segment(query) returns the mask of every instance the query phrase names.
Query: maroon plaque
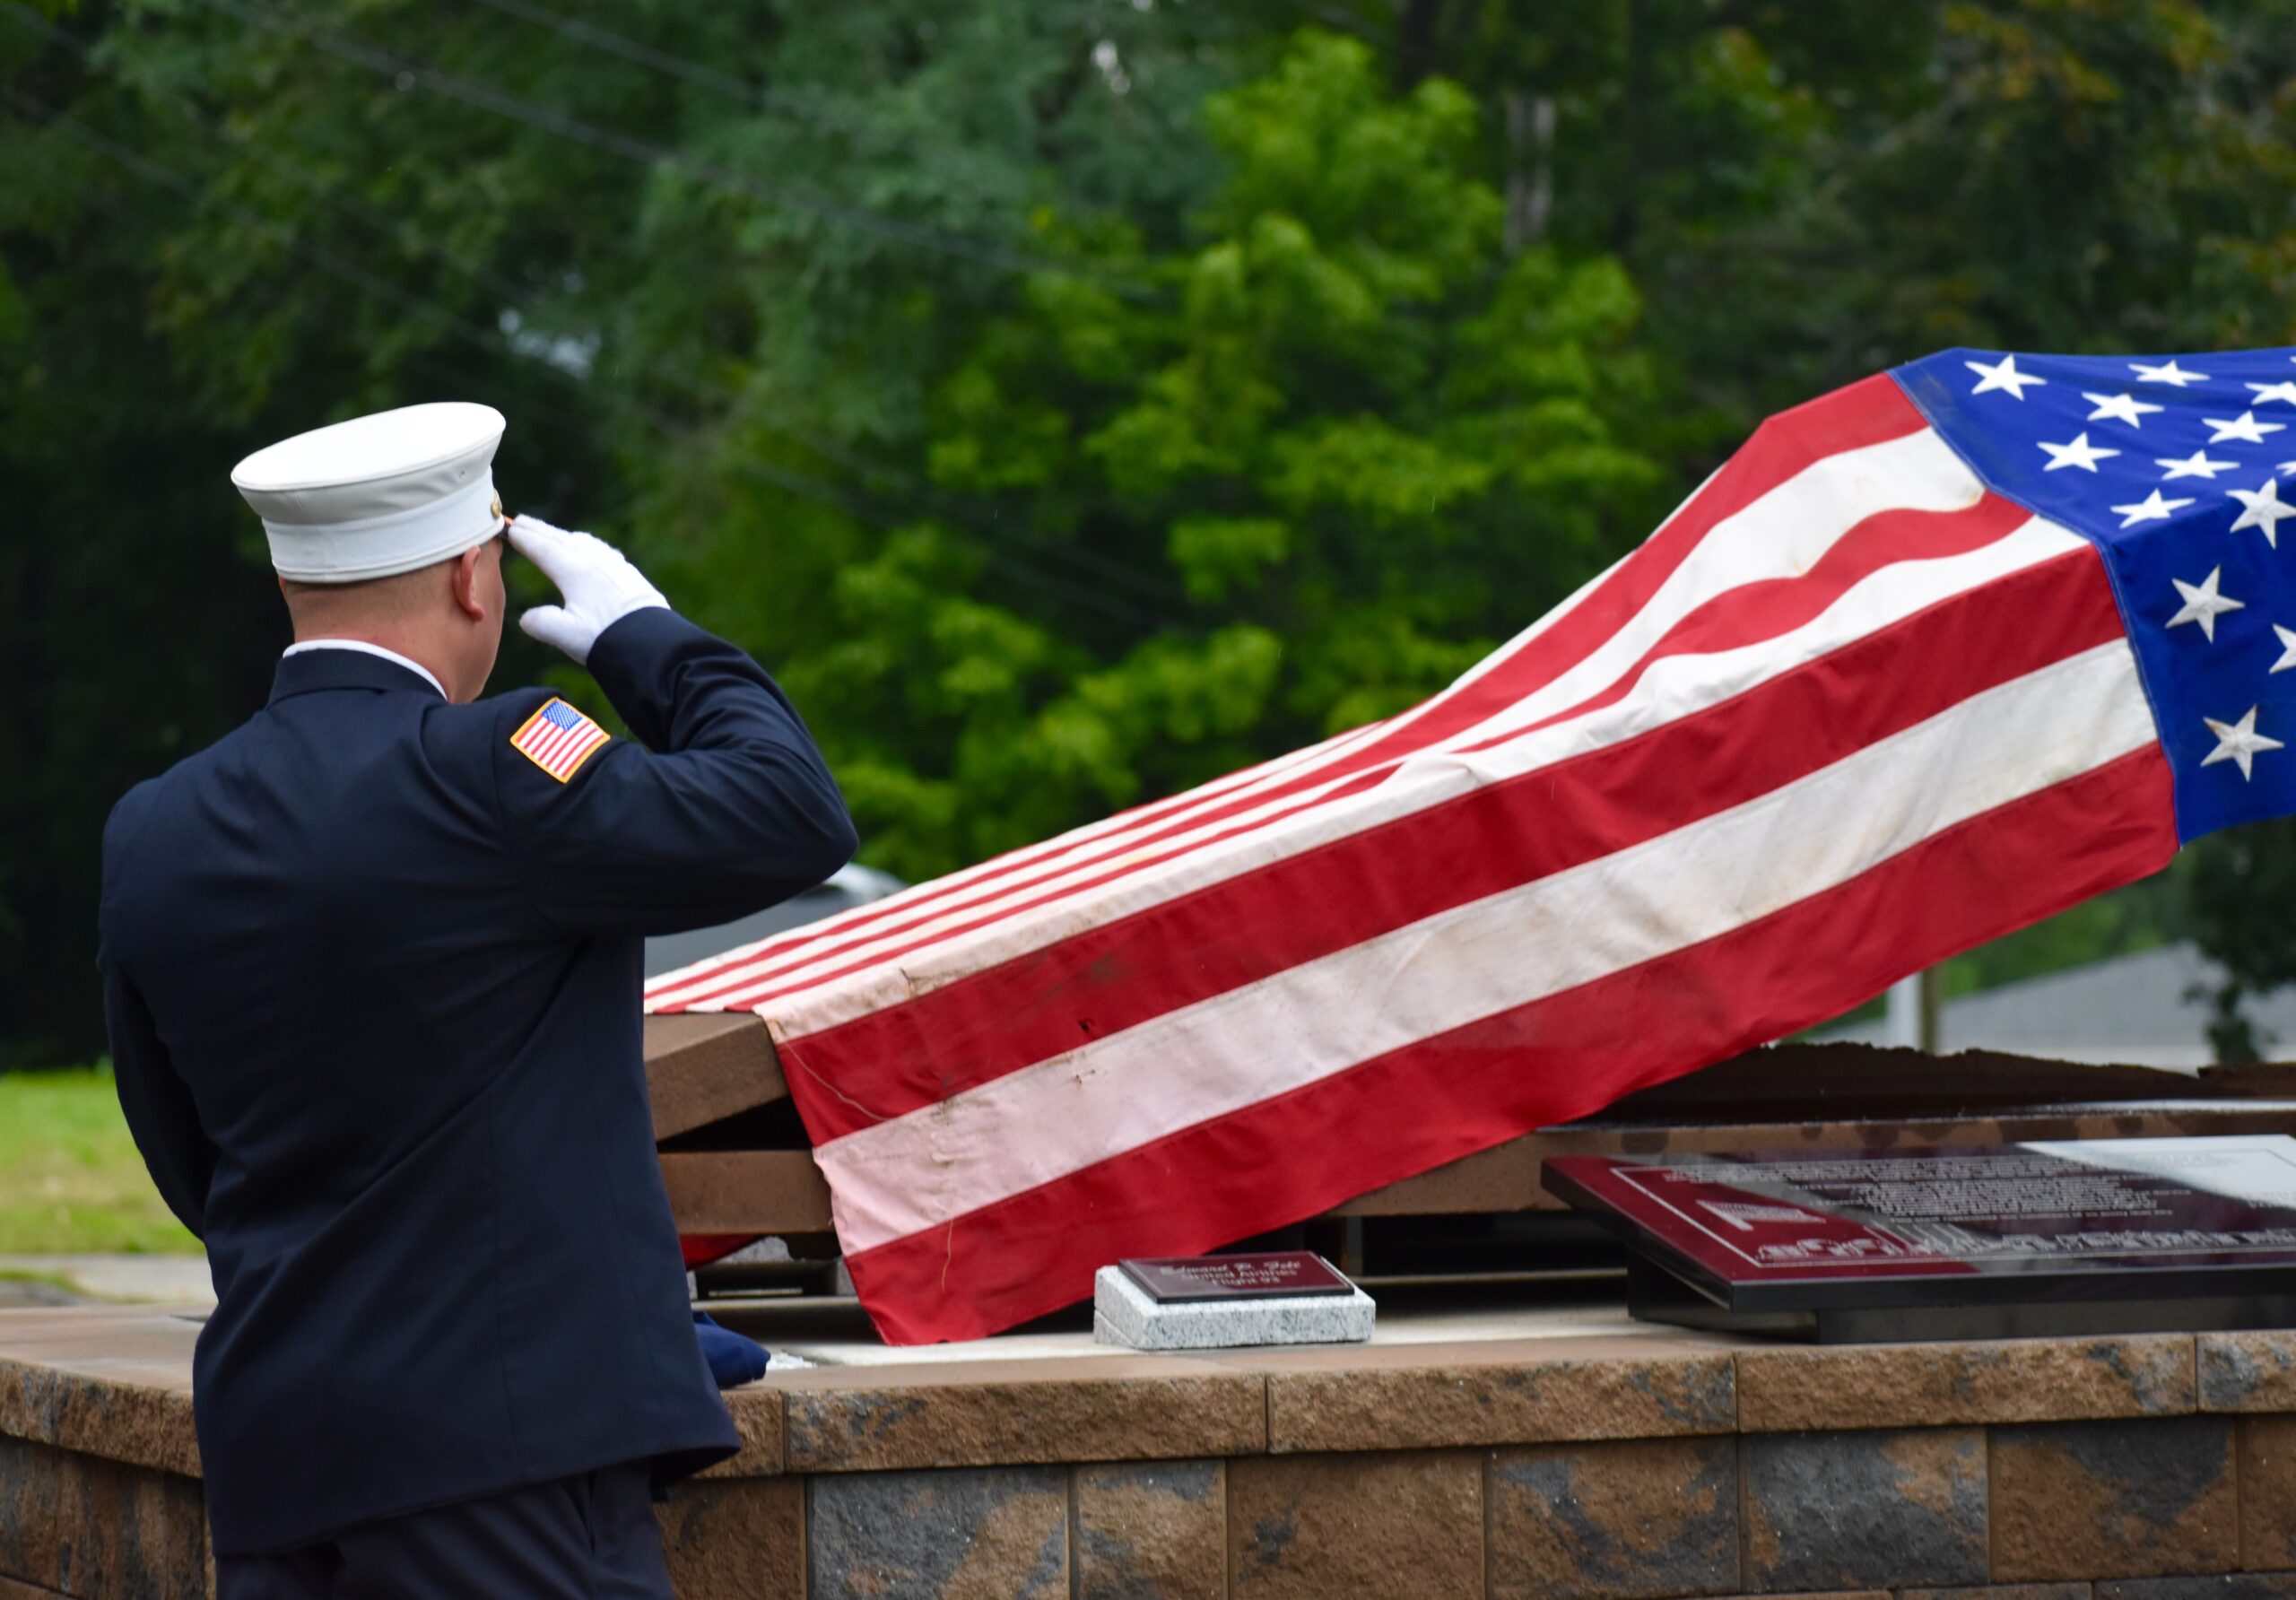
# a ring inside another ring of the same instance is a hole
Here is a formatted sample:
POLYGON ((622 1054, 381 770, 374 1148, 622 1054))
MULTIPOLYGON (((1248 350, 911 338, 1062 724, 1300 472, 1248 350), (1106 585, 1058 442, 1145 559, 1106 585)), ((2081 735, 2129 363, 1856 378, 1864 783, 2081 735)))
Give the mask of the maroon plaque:
POLYGON ((1896 1147, 1850 1152, 1664 1152, 1645 1158, 1567 1157, 1544 1164, 1545 1187, 1621 1234, 1631 1247, 1630 1307, 1639 1315, 1703 1326, 1809 1332, 1822 1339, 2001 1335, 2029 1331, 2117 1331, 2285 1324, 2296 1310, 2296 1140, 2278 1135, 2021 1143, 1991 1147, 1896 1147))
POLYGON ((1344 1295, 1352 1291, 1352 1283, 1313 1251, 1292 1251, 1181 1257, 1133 1258, 1119 1261, 1119 1268, 1159 1303, 1318 1295, 1344 1295))

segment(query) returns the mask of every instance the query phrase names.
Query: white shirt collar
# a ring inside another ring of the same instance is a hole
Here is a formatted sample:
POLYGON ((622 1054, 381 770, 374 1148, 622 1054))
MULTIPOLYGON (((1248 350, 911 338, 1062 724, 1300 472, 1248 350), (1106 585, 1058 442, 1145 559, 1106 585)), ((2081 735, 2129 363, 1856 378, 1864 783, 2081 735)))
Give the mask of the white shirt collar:
POLYGON ((387 648, 361 640, 329 639, 298 641, 287 648, 283 654, 291 657, 300 653, 321 649, 342 649, 361 652, 387 660, 417 674, 444 698, 449 698, 439 681, 430 671, 414 660, 387 648))

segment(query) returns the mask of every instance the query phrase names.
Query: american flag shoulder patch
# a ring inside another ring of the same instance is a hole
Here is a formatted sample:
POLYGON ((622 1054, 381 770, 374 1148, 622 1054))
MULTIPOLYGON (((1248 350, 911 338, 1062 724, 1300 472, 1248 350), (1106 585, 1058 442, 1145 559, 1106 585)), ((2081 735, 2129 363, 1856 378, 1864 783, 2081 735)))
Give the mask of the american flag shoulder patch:
POLYGON ((610 735, 598 724, 554 696, 528 718, 510 738, 510 744, 547 774, 562 784, 570 780, 589 757, 609 742, 610 735))

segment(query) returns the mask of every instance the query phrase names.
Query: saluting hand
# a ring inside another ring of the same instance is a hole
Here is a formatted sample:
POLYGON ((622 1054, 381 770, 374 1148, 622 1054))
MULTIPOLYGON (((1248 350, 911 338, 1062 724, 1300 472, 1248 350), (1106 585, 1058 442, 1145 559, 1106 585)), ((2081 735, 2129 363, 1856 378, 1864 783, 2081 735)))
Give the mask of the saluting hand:
POLYGON ((563 604, 533 607, 520 615, 520 628, 530 637, 558 648, 578 663, 584 663, 599 635, 614 622, 638 610, 668 605, 668 602, 617 549, 589 534, 562 530, 530 515, 520 515, 508 523, 507 534, 514 547, 540 569, 560 591, 563 604))

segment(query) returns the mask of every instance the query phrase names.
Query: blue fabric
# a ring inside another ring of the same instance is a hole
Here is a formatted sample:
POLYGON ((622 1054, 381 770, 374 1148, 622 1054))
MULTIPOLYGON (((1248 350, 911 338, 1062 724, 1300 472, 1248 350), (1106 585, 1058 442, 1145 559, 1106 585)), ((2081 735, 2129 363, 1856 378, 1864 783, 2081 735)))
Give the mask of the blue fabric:
POLYGON ((2014 353, 2013 368, 2003 370, 2004 352, 1952 349, 1894 370, 1901 388, 1989 489, 2090 540, 2100 550, 2173 774, 2179 838, 2188 840, 2227 825, 2296 812, 2296 670, 2274 670, 2290 651, 2274 627, 2296 628, 2296 520, 2282 522, 2273 502, 2296 503, 2296 351, 2274 349, 2170 357, 2069 357, 2014 353), (2251 709, 2255 733, 2287 746, 2254 751, 2245 775, 2237 759, 2209 759, 2251 709), (2204 591, 2216 571, 2213 594, 2240 602, 2202 624, 2179 583, 2204 591))
POLYGON ((761 1379, 768 1369, 769 1352, 761 1343, 720 1326, 706 1314, 697 1310, 691 1314, 701 1352, 720 1390, 761 1379))
POLYGON ((107 827, 100 952, 119 1098, 163 1197, 207 1246, 220 1298, 196 1348, 195 1409, 215 1551, 230 1555, 302 1544, 341 1528, 643 1457, 664 1482, 733 1453, 739 1442, 694 1333, 675 1231, 655 1150, 640 1046, 641 937, 744 916, 819 882, 848 858, 855 836, 819 751, 770 677, 742 652, 662 609, 620 620, 596 641, 589 669, 639 742, 616 738, 561 784, 509 743, 550 693, 528 689, 457 707, 405 668, 364 654, 325 649, 283 658, 269 705, 237 731, 125 797, 107 827))
POLYGON ((519 1600, 674 1600, 644 1465, 625 1464, 506 1492, 360 1526, 323 1541, 281 1552, 216 1558, 216 1600, 412 1600, 415 1597, 517 1596, 519 1600))

